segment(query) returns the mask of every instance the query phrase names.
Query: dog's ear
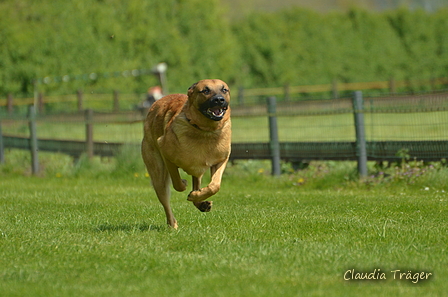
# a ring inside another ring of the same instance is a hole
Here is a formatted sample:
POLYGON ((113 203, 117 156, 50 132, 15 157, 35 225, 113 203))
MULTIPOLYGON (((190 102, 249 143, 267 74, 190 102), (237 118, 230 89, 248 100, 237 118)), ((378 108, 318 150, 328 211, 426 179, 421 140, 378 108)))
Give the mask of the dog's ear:
POLYGON ((194 91, 195 87, 197 86, 198 82, 195 83, 191 86, 189 87, 188 92, 188 96, 191 96, 194 91))

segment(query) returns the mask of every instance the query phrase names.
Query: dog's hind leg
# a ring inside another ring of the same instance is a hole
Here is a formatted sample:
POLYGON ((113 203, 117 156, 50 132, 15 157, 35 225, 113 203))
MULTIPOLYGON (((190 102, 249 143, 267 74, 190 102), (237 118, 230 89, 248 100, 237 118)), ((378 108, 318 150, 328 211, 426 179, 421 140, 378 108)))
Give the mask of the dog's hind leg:
POLYGON ((151 177, 153 186, 155 190, 157 196, 164 209, 166 216, 167 220, 167 224, 176 229, 179 228, 170 205, 170 178, 168 172, 162 170, 166 172, 159 172, 156 178, 151 177))
POLYGON ((169 173, 163 161, 162 157, 158 151, 154 151, 151 147, 144 142, 142 148, 143 146, 143 158, 148 172, 151 177, 151 181, 154 189, 158 198, 164 209, 166 216, 168 225, 169 225, 177 230, 178 225, 171 208, 170 203, 170 185, 171 181, 169 173))

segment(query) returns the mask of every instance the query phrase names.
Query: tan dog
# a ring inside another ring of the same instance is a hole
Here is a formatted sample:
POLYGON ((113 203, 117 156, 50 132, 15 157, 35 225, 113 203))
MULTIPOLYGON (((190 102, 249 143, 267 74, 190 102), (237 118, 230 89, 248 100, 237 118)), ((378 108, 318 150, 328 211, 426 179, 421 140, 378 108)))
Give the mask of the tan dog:
POLYGON ((223 173, 229 158, 231 147, 231 127, 229 103, 230 99, 230 92, 226 83, 220 80, 202 80, 192 85, 188 90, 188 96, 181 94, 168 95, 155 102, 149 112, 144 125, 144 136, 142 144, 142 155, 156 193, 165 211, 168 224, 177 229, 177 223, 170 206, 170 180, 175 190, 180 191, 186 191, 187 181, 180 178, 179 168, 183 169, 186 173, 192 176, 192 189, 187 198, 200 210, 204 212, 210 211, 213 202, 205 200, 219 191, 223 173), (211 173, 211 180, 208 186, 201 188, 201 180, 204 174, 209 168, 211 173))

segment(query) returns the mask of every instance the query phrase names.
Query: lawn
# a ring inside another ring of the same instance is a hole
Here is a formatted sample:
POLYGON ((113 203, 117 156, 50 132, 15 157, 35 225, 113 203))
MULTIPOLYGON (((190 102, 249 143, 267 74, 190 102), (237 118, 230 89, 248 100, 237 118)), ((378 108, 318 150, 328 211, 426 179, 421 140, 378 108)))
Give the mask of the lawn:
POLYGON ((444 296, 448 290, 447 225, 448 185, 443 182, 427 183, 431 178, 415 185, 361 186, 355 181, 337 183, 300 185, 304 178, 293 175, 284 175, 279 178, 269 177, 260 162, 231 165, 225 175, 222 189, 214 198, 214 209, 209 213, 201 213, 186 200, 187 193, 173 193, 172 203, 179 225, 179 231, 166 228, 164 214, 141 168, 130 174, 115 175, 102 172, 94 174, 49 174, 45 177, 29 177, 15 173, 0 173, 0 296, 361 296, 444 296), (351 277, 354 268, 354 273, 384 273, 385 280, 344 280, 351 277), (399 280, 399 272, 409 272, 412 277, 421 272, 430 273, 428 280, 399 280))

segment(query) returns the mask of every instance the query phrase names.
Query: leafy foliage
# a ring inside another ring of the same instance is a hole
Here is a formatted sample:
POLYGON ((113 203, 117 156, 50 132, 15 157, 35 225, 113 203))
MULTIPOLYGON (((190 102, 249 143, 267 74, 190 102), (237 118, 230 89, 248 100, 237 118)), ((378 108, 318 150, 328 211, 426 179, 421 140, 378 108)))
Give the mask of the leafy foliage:
MULTIPOLYGON (((220 10, 215 0, 163 1, 99 1, 82 0, 74 2, 66 1, 56 3, 52 1, 1 1, 0 6, 0 59, 1 71, 0 94, 11 93, 32 94, 32 80, 39 77, 70 74, 77 75, 94 72, 112 72, 130 69, 150 68, 158 62, 165 62, 170 66, 169 79, 173 86, 180 85, 182 91, 190 85, 193 77, 211 77, 218 76, 232 82, 232 73, 236 63, 233 44, 236 43, 226 19, 221 16, 220 10)), ((121 78, 100 80, 79 80, 63 84, 50 84, 44 88, 46 92, 73 92, 76 88, 105 89, 109 90, 113 88, 128 92, 145 90, 149 85, 157 83, 154 77, 121 78)))
POLYGON ((243 56, 250 69, 251 78, 255 84, 262 84, 276 86, 289 82, 294 85, 328 83, 335 79, 346 82, 386 80, 392 77, 399 79, 440 77, 446 75, 446 63, 437 43, 443 42, 440 28, 448 28, 441 18, 446 12, 431 15, 421 11, 399 10, 382 14, 376 14, 357 9, 353 9, 346 13, 320 14, 305 10, 295 9, 272 14, 255 14, 242 21, 247 24, 243 30, 234 30, 241 40, 247 40, 248 45, 244 47, 243 56))
POLYGON ((155 77, 149 76, 88 79, 88 73, 112 73, 124 70, 150 68, 161 61, 169 65, 168 78, 171 92, 184 92, 192 82, 202 78, 215 77, 226 80, 229 84, 247 87, 260 87, 328 83, 332 81, 351 82, 397 79, 426 79, 446 76, 448 69, 448 42, 444 35, 448 28, 448 10, 441 10, 432 14, 419 10, 412 11, 405 9, 376 13, 354 8, 346 12, 319 13, 308 10, 296 8, 269 13, 257 12, 230 23, 219 0, 180 0, 160 1, 152 0, 106 1, 100 0, 58 1, 23 1, 5 0, 0 2, 0 94, 4 97, 7 93, 28 96, 33 93, 33 79, 49 76, 79 75, 79 79, 64 83, 54 83, 39 87, 46 93, 72 93, 78 88, 86 91, 109 92, 114 88, 124 92, 142 92, 158 82, 155 77))

